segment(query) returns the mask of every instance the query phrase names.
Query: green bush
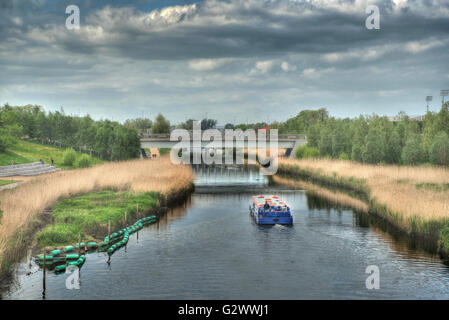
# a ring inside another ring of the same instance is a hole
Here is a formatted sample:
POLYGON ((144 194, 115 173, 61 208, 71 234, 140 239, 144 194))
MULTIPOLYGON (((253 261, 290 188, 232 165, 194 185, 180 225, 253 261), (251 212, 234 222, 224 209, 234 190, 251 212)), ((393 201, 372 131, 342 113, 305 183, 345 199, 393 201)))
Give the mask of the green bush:
POLYGON ((91 160, 89 156, 85 154, 82 154, 78 161, 78 167, 81 168, 87 168, 91 166, 91 160))
POLYGON ((75 164, 77 156, 76 151, 71 148, 69 148, 65 150, 63 154, 63 164, 67 166, 72 166, 75 164))
POLYGON ((317 148, 311 147, 307 147, 305 151, 304 152, 304 158, 318 158, 320 156, 320 152, 317 148))
POLYGON ((341 160, 349 160, 349 156, 344 152, 340 153, 340 154, 338 158, 341 160))
POLYGON ((445 226, 440 232, 440 242, 442 246, 445 251, 449 251, 449 226, 445 226))
POLYGON ((164 155, 168 153, 170 153, 171 149, 169 148, 160 148, 159 151, 160 156, 164 155))
POLYGON ((306 145, 304 146, 302 146, 298 147, 295 154, 296 158, 300 159, 303 158, 316 158, 320 156, 320 152, 317 148, 313 147, 310 147, 306 145))
POLYGON ((301 146, 297 148, 295 152, 295 154, 296 158, 300 159, 304 157, 304 150, 306 146, 301 146))

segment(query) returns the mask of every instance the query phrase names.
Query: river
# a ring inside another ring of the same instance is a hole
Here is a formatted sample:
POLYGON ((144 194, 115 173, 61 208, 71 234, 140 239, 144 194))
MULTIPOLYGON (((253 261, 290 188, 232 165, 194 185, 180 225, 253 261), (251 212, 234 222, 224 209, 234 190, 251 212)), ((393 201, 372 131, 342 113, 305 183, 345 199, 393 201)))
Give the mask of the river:
MULTIPOLYGON (((80 273, 81 285, 79 290, 66 290, 66 274, 47 273, 46 299, 411 299, 449 299, 449 269, 436 257, 417 249, 411 249, 406 239, 389 235, 368 221, 367 217, 350 209, 337 207, 309 195, 305 191, 289 190, 269 186, 266 178, 258 173, 257 169, 232 167, 206 168, 195 168, 197 190, 183 207, 168 212, 160 221, 131 236, 127 248, 117 251, 112 257, 111 264, 107 265, 107 255, 103 253, 90 253, 80 273), (258 193, 276 193, 290 205, 294 214, 294 226, 258 226, 253 221, 248 211, 251 195, 258 193), (380 274, 380 288, 368 290, 365 283, 368 276, 365 272, 369 265, 378 266, 380 274)), ((17 268, 14 282, 3 293, 3 299, 42 299, 42 271, 32 262, 26 261, 17 268)))

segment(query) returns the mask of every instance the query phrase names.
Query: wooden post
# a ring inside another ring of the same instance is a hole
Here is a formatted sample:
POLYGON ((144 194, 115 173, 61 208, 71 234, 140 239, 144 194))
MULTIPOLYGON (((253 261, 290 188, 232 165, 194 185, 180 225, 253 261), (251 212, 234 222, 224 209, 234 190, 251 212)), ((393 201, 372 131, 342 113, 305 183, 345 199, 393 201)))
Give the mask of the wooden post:
MULTIPOLYGON (((108 250, 111 246, 111 226, 110 219, 108 219, 108 250)), ((110 264, 111 257, 108 253, 108 260, 107 262, 109 266, 110 264)))
POLYGON ((80 258, 81 254, 81 237, 79 232, 79 235, 78 248, 79 246, 78 251, 78 255, 80 258))
POLYGON ((139 220, 140 218, 139 205, 138 203, 137 205, 137 216, 139 220))
POLYGON ((43 299, 45 299, 46 289, 46 252, 44 252, 43 261, 43 292, 42 290, 43 299))
POLYGON ((125 228, 127 225, 127 212, 125 209, 125 228))
POLYGON ((108 219, 108 250, 111 246, 111 226, 110 219, 108 219))

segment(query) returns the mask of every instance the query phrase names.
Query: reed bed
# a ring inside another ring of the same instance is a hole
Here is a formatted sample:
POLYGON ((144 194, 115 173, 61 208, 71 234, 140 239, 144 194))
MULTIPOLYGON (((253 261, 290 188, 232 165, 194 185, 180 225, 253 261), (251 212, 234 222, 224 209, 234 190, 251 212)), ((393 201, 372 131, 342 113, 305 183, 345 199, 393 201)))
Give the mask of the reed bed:
POLYGON ((280 168, 296 171, 301 170, 330 181, 342 180, 349 184, 356 181, 366 186, 371 206, 381 209, 401 228, 410 232, 411 227, 416 228, 424 228, 430 223, 436 223, 440 228, 449 222, 449 172, 449 168, 427 166, 368 165, 346 160, 314 159, 304 159, 298 160, 282 159, 279 164, 280 168))
POLYGON ((0 208, 3 212, 0 222, 0 276, 10 262, 24 253, 18 248, 25 241, 29 241, 30 236, 27 232, 23 232, 45 209, 53 207, 59 200, 81 194, 108 188, 138 192, 155 191, 165 195, 173 194, 190 188, 193 181, 193 173, 189 167, 182 165, 175 165, 170 162, 169 157, 162 157, 161 159, 144 161, 138 160, 106 163, 91 168, 57 172, 50 175, 43 176, 27 181, 10 191, 0 193, 0 208))

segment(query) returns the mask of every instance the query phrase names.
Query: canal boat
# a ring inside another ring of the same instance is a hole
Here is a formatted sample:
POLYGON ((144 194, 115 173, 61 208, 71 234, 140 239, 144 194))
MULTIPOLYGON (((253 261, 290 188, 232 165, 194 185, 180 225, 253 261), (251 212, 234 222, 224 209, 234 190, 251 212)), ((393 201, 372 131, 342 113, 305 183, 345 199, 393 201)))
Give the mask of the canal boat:
POLYGON ((249 208, 251 214, 254 218, 257 224, 286 224, 288 225, 293 224, 293 218, 291 214, 290 207, 279 197, 275 195, 258 195, 252 197, 252 203, 249 208))

